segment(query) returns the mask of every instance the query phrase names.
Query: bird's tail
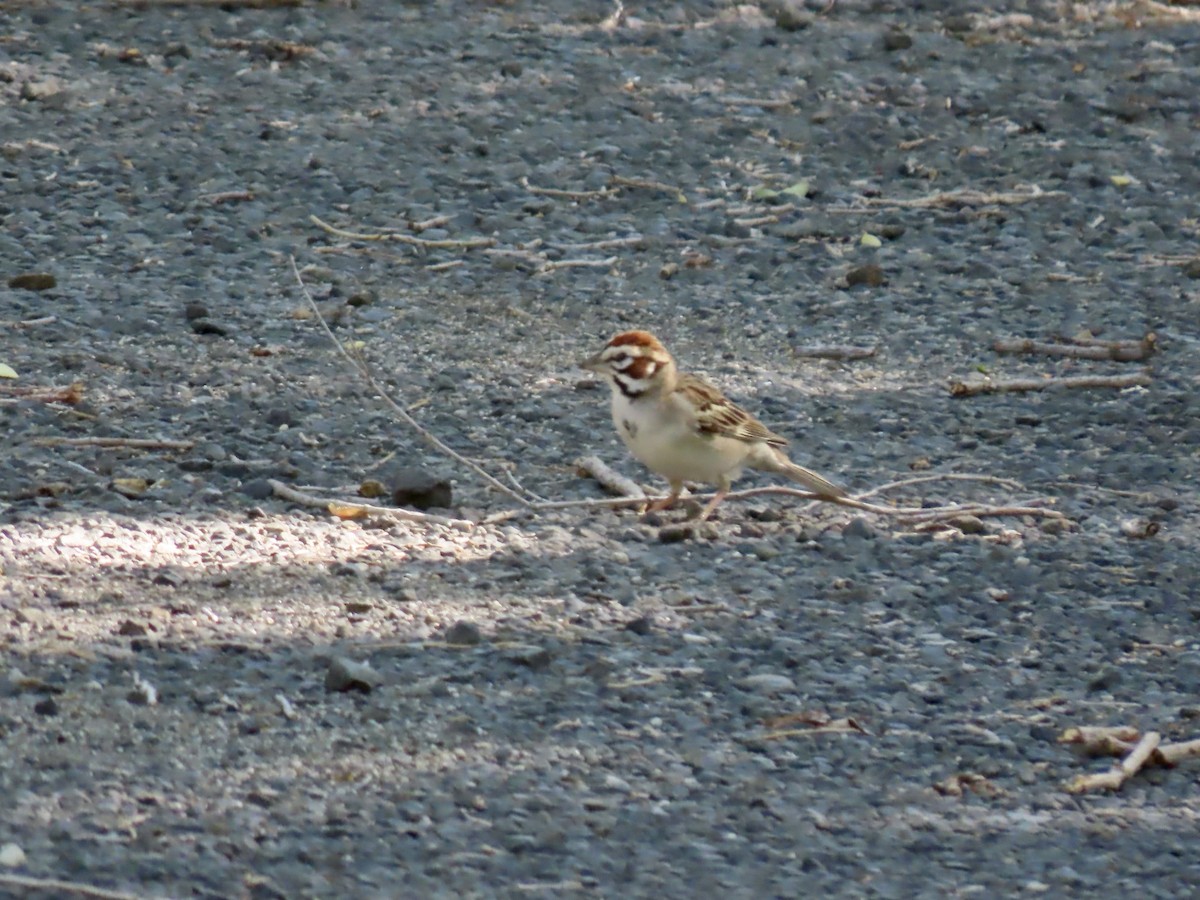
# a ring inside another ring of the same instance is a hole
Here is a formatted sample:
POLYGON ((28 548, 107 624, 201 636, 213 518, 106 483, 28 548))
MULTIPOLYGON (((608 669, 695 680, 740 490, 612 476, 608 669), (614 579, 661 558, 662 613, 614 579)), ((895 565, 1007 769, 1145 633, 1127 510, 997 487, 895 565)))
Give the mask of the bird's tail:
POLYGON ((785 465, 780 471, 792 480, 811 490, 820 496, 828 499, 839 498, 848 496, 847 491, 815 473, 788 460, 785 465))
POLYGON ((779 473, 800 484, 820 496, 828 499, 839 498, 848 496, 847 491, 814 472, 794 463, 781 451, 776 448, 769 448, 770 453, 757 454, 757 458, 751 460, 750 465, 757 469, 779 473))

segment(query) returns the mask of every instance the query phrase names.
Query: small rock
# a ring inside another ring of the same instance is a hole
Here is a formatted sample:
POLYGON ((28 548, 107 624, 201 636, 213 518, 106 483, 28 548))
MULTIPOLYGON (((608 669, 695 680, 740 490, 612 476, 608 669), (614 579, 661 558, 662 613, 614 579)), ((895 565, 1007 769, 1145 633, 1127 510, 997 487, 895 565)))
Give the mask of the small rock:
POLYGON ((534 645, 522 645, 520 646, 512 647, 505 651, 504 658, 511 662, 525 666, 535 671, 540 671, 548 668, 552 661, 552 655, 547 649, 534 645))
POLYGON ((959 34, 971 31, 974 27, 974 18, 969 14, 953 14, 945 17, 942 21, 943 28, 948 32, 954 34, 959 34))
POLYGON ((1186 263, 1183 267, 1183 271, 1186 277, 1193 279, 1200 279, 1200 258, 1196 258, 1186 263))
POLYGON ((463 646, 474 646, 480 644, 484 638, 478 626, 470 622, 461 620, 456 622, 445 631, 443 638, 447 644, 463 646))
POLYGON ((241 492, 252 499, 257 500, 264 500, 274 495, 274 490, 268 479, 263 478, 259 478, 245 482, 241 487, 241 492))
POLYGON ((424 510, 434 507, 443 508, 451 508, 453 500, 451 486, 448 480, 437 477, 419 468, 411 467, 401 469, 391 474, 388 480, 392 488, 392 498, 394 505, 424 510))
POLYGON ((1040 524, 1040 530, 1044 533, 1050 535, 1059 535, 1067 533, 1072 530, 1072 525, 1070 521, 1066 519, 1044 519, 1040 524))
POLYGON ((666 544, 679 543, 689 539, 693 537, 695 533, 694 527, 690 524, 685 522, 665 526, 659 529, 657 534, 659 542, 666 544))
POLYGON ((1133 518, 1122 521, 1119 527, 1122 534, 1126 537, 1132 539, 1144 539, 1152 537, 1159 533, 1161 527, 1159 523, 1145 518, 1133 518))
POLYGON ((49 716, 53 716, 58 714, 59 708, 53 697, 46 697, 35 704, 33 708, 34 712, 40 715, 49 716))
POLYGON ((1089 692, 1096 692, 1107 691, 1119 684, 1122 678, 1121 672, 1117 669, 1113 667, 1105 667, 1098 672, 1087 684, 1089 692))
POLYGON ((130 619, 126 619, 120 624, 116 630, 116 634, 122 636, 140 637, 146 635, 147 631, 146 627, 130 619))
POLYGON ((907 33, 900 29, 896 28, 891 28, 884 34, 883 41, 883 46, 885 50, 889 52, 908 49, 912 47, 913 43, 912 37, 907 33))
POLYGON ((208 309, 204 304, 196 302, 186 304, 184 312, 185 320, 192 321, 199 319, 207 318, 208 314, 208 309))
POLYGON ((876 529, 865 517, 859 516, 850 520, 842 530, 843 538, 861 539, 866 540, 874 539, 879 536, 876 529))
POLYGON ((954 517, 948 520, 948 524, 952 525, 964 534, 983 534, 987 532, 987 527, 983 521, 979 517, 968 515, 963 515, 954 517))
POLYGON ((644 615, 629 621, 624 625, 625 629, 635 634, 644 636, 652 632, 654 623, 652 617, 644 615))
POLYGON ((191 321, 191 328, 194 333, 198 335, 228 336, 229 331, 226 327, 205 318, 198 318, 191 321))
POLYGON ((368 665, 343 657, 334 657, 329 663, 325 679, 325 687, 328 692, 347 692, 352 690, 367 693, 383 682, 382 676, 368 665))
POLYGON ((20 866, 25 862, 26 856, 22 849, 19 845, 9 842, 0 847, 0 866, 10 868, 14 868, 20 866))
POLYGON ((765 541, 757 543, 753 546, 753 552, 756 558, 762 561, 769 561, 775 558, 779 555, 779 549, 774 545, 765 541))
POLYGON ((769 694, 794 691, 796 686, 793 680, 785 676, 771 673, 761 673, 740 678, 736 684, 743 689, 769 694))
POLYGON ((52 274, 44 273, 28 273, 14 276, 7 283, 9 288, 37 291, 49 290, 56 286, 56 278, 52 274))
POLYGON ((150 682, 135 672, 133 676, 133 687, 126 695, 127 701, 134 705, 151 706, 156 706, 158 702, 157 688, 150 682))
POLYGON ((65 85, 63 81, 57 78, 52 77, 39 81, 26 81, 21 88, 20 95, 23 100, 38 102, 44 102, 65 93, 65 85))
POLYGON ((802 0, 770 0, 760 5, 763 11, 774 20, 777 26, 786 31, 797 31, 810 27, 814 20, 814 15, 806 9, 802 0))
POLYGON ((292 427, 295 423, 295 419, 293 411, 286 407, 276 407, 267 411, 264 420, 267 425, 274 428, 279 428, 285 426, 292 427))
POLYGON ((886 284, 887 280, 881 267, 876 264, 867 264, 850 270, 846 276, 846 282, 848 286, 865 285, 871 287, 878 287, 886 284))

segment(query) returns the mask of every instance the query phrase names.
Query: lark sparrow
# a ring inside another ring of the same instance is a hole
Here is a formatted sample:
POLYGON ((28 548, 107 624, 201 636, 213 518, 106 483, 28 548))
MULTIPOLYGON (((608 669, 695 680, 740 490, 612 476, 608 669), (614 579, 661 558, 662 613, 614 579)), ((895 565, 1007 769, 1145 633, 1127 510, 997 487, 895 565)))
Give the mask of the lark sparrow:
POLYGON ((651 504, 646 511, 669 508, 679 497, 685 480, 717 485, 717 492, 695 521, 705 521, 728 492, 745 467, 784 475, 824 498, 846 497, 846 492, 822 477, 790 461, 782 449, 788 442, 725 397, 719 390, 696 376, 680 372, 673 357, 651 333, 633 330, 614 336, 600 352, 580 364, 583 368, 604 375, 612 388, 612 415, 616 429, 630 452, 651 470, 669 479, 670 496, 651 504))

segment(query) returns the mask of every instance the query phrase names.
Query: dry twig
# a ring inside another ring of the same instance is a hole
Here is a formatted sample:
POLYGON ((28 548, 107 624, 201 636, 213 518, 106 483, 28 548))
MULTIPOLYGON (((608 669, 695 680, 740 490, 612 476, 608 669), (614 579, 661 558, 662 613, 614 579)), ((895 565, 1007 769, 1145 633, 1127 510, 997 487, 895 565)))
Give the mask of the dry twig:
POLYGON ((54 895, 72 894, 105 900, 146 900, 146 898, 120 891, 110 890, 86 884, 55 879, 49 879, 10 874, 0 874, 0 884, 24 889, 50 892, 54 895))
POLYGON ((991 476, 966 473, 932 473, 927 475, 915 476, 887 483, 858 494, 854 494, 855 499, 862 500, 899 488, 940 481, 966 481, 997 485, 1016 490, 1024 487, 1020 482, 995 476, 991 476))
POLYGON ((582 475, 590 476, 612 494, 619 497, 645 499, 645 492, 637 483, 613 470, 596 456, 586 456, 576 460, 575 465, 582 475))
POLYGON ((993 350, 999 353, 1034 354, 1082 359, 1125 361, 1135 361, 1144 359, 1153 354, 1156 348, 1156 334, 1150 333, 1140 340, 1099 341, 1091 340, 1072 343, 1054 343, 1025 339, 997 339, 993 344, 993 350))
POLYGON ((618 187, 632 188, 664 193, 672 195, 681 203, 687 203, 687 198, 683 191, 679 188, 662 182, 651 180, 630 178, 614 174, 609 181, 611 185, 618 187))
POLYGON ((379 242, 397 242, 425 249, 468 249, 492 247, 498 242, 493 238, 449 239, 436 240, 419 238, 395 232, 375 232, 371 233, 353 232, 338 228, 324 221, 314 214, 310 216, 310 221, 328 233, 351 240, 379 242))
POLYGON ((199 198, 215 206, 230 202, 235 202, 250 201, 255 199, 256 195, 252 190, 232 190, 231 191, 221 192, 205 195, 199 198))
POLYGON ((22 402, 62 403, 77 404, 82 400, 83 392, 83 383, 77 382, 65 387, 51 386, 29 386, 0 384, 0 405, 15 405, 22 402))
POLYGON ((1040 199, 1067 196, 1064 191, 1045 191, 1035 184, 1022 189, 1006 192, 988 192, 971 189, 963 189, 939 192, 923 197, 908 199, 867 197, 864 202, 873 207, 892 207, 918 209, 975 206, 1002 205, 1016 205, 1040 199))
POLYGON ((57 316, 50 315, 32 319, 15 321, 4 321, 0 322, 0 327, 23 328, 27 328, 44 325, 51 324, 57 321, 57 316))
POLYGON ((605 239, 589 242, 571 244, 551 243, 546 245, 553 249, 566 252, 597 251, 626 248, 643 249, 650 243, 644 235, 633 235, 628 237, 605 239))
POLYGON ((536 274, 541 275, 549 272, 571 268, 610 268, 618 263, 618 257, 613 256, 600 260, 576 259, 567 259, 543 262, 536 274))
POLYGON ((572 190, 540 187, 530 184, 527 178, 522 178, 520 182, 522 186, 532 194, 551 197, 551 198, 578 201, 598 199, 605 199, 616 195, 618 191, 611 188, 605 188, 597 190, 572 190))
POLYGON ((1092 790, 1118 790, 1148 763, 1161 742, 1161 734, 1151 731, 1142 736, 1120 763, 1107 772, 1079 776, 1071 781, 1066 788, 1070 793, 1080 793, 1092 790))
POLYGON ((793 352, 797 357, 842 360, 853 360, 869 358, 875 356, 878 351, 878 346, 866 347, 846 345, 807 345, 793 348, 793 352))
POLYGON ((1152 379, 1147 372, 1127 375, 1051 377, 1028 379, 995 379, 985 376, 977 380, 952 380, 949 388, 952 396, 965 397, 992 393, 1015 392, 1031 392, 1058 389, 1123 388, 1149 385, 1152 379))
MULTIPOLYGON (((1043 506, 1021 505, 956 504, 937 507, 891 507, 863 502, 863 498, 895 487, 937 480, 968 480, 1020 486, 1016 483, 992 477, 953 473, 941 475, 922 476, 886 485, 855 497, 827 498, 805 490, 779 485, 766 486, 731 492, 726 495, 727 501, 766 495, 780 495, 831 504, 898 519, 908 523, 932 523, 966 516, 983 517, 1027 516, 1056 519, 1067 519, 1063 513, 1043 506)), ((614 508, 641 505, 651 498, 627 495, 611 499, 599 499, 531 504, 531 508, 539 511, 586 506, 614 508)), ((591 475, 603 483, 590 464, 594 457, 577 460, 576 465, 586 474, 591 475)), ((691 494, 691 499, 703 501, 713 498, 713 493, 691 494)))
POLYGON ((94 446, 104 448, 119 448, 157 450, 187 450, 192 448, 195 442, 191 441, 127 438, 115 437, 80 437, 76 438, 60 437, 34 438, 31 443, 37 446, 94 446))
POLYGON ((391 397, 362 360, 351 354, 338 338, 321 315, 316 303, 300 275, 294 256, 288 255, 293 274, 302 293, 328 338, 342 355, 368 383, 384 403, 400 417, 402 421, 438 450, 477 475, 490 485, 527 508, 533 505, 527 498, 489 473, 476 463, 456 451, 418 423, 408 411, 391 397))

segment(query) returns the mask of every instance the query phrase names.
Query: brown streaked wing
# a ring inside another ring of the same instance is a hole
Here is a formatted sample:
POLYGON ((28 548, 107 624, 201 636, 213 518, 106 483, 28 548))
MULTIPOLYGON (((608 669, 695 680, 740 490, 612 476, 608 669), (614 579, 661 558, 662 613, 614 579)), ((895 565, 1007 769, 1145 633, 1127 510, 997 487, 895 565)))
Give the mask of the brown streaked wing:
POLYGON ((788 445, 786 439, 768 429, 754 417, 730 401, 715 387, 693 375, 681 374, 676 390, 686 395, 696 408, 698 414, 697 429, 702 433, 721 435, 749 442, 765 442, 772 446, 781 447, 788 445))

